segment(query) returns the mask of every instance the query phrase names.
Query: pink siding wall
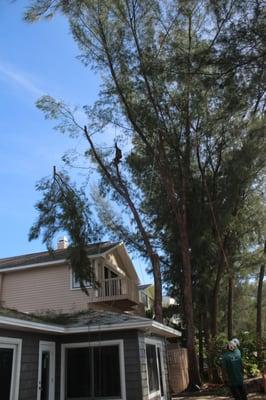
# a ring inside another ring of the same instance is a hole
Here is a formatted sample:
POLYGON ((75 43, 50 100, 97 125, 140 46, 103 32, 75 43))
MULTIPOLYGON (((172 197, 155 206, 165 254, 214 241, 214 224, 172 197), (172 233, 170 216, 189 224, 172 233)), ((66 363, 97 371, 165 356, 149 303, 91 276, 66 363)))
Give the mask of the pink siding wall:
POLYGON ((16 271, 4 274, 2 282, 2 291, 0 299, 4 307, 13 308, 25 312, 52 310, 66 312, 73 312, 88 308, 88 298, 80 289, 71 290, 70 273, 70 268, 66 265, 41 267, 28 270, 16 271))

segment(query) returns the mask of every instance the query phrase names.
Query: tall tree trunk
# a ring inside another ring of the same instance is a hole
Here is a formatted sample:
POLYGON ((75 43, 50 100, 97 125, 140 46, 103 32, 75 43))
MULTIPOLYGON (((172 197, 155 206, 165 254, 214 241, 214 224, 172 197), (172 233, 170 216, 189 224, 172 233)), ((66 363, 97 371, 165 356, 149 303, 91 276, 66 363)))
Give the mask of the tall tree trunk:
POLYGON ((208 295, 205 291, 204 296, 204 303, 205 307, 204 308, 205 312, 203 314, 203 318, 204 336, 205 350, 207 358, 208 370, 208 381, 211 382, 213 381, 213 374, 210 354, 211 356, 210 339, 210 323, 208 310, 209 308, 209 300, 208 295))
POLYGON ((191 266, 190 251, 187 220, 187 204, 186 191, 187 189, 186 178, 181 172, 181 182, 180 201, 178 202, 173 179, 163 144, 163 138, 161 134, 160 141, 158 162, 158 166, 162 180, 166 193, 167 199, 175 221, 178 227, 180 239, 181 256, 182 264, 183 292, 184 314, 187 332, 188 367, 189 377, 189 386, 201 385, 201 381, 199 371, 198 362, 195 345, 195 336, 193 311, 192 290, 192 279, 191 266))
POLYGON ((258 275, 258 279, 257 300, 257 305, 256 326, 256 333, 257 351, 259 364, 261 364, 263 360, 262 359, 262 297, 263 283, 265 271, 265 265, 261 265, 259 274, 258 275))
POLYGON ((198 338, 199 346, 199 369, 201 377, 205 376, 204 375, 204 363, 203 344, 203 313, 204 312, 200 311, 199 316, 198 338))
POLYGON ((224 259, 221 255, 217 270, 216 277, 214 287, 212 292, 212 296, 211 317, 211 335, 214 339, 217 335, 217 325, 218 307, 218 303, 220 286, 221 280, 224 272, 225 262, 224 264, 224 259))
POLYGON ((233 335, 233 301, 234 281, 233 277, 230 273, 229 275, 228 280, 228 301, 227 320, 228 336, 228 340, 232 339, 233 335))
POLYGON ((180 221, 179 225, 180 243, 182 259, 183 273, 183 287, 184 309, 186 322, 187 336, 188 361, 189 365, 189 382, 190 386, 197 385, 201 386, 201 381, 199 372, 197 355, 194 341, 195 339, 194 321, 193 312, 192 289, 191 269, 190 252, 188 236, 187 218, 186 211, 186 203, 183 197, 182 202, 180 209, 180 221))
POLYGON ((210 327, 211 332, 211 336, 209 348, 210 353, 209 354, 209 362, 210 374, 212 378, 212 383, 220 383, 220 379, 217 368, 214 361, 216 356, 215 351, 216 353, 216 346, 215 346, 217 334, 217 329, 218 307, 218 303, 220 287, 221 280, 223 275, 225 266, 224 258, 225 257, 221 256, 218 266, 214 288, 212 292, 212 301, 210 318, 211 320, 210 327))
POLYGON ((127 186, 120 173, 119 166, 119 160, 115 161, 114 159, 115 166, 116 176, 114 176, 111 170, 106 166, 101 157, 97 151, 91 138, 87 130, 87 127, 85 126, 83 131, 86 138, 89 143, 94 156, 98 164, 101 169, 103 174, 108 180, 110 184, 113 188, 124 200, 128 206, 134 218, 136 224, 139 230, 142 237, 145 248, 152 265, 152 270, 154 279, 155 295, 154 302, 155 320, 162 323, 163 322, 162 307, 162 283, 159 257, 157 253, 154 249, 147 232, 142 221, 140 214, 131 198, 130 194, 128 190, 127 186))
POLYGON ((162 299, 162 283, 160 266, 160 262, 158 254, 155 252, 149 255, 152 263, 152 268, 154 280, 154 306, 155 320, 159 322, 163 323, 162 299))
POLYGON ((218 226, 217 229, 217 234, 219 237, 219 241, 221 249, 220 250, 220 255, 218 263, 216 277, 214 286, 212 294, 212 300, 211 323, 211 335, 214 339, 217 335, 217 327, 218 307, 218 301, 219 297, 220 285, 222 278, 224 274, 225 268, 228 264, 226 252, 227 248, 227 244, 229 240, 229 236, 227 233, 224 237, 222 241, 221 236, 218 226))

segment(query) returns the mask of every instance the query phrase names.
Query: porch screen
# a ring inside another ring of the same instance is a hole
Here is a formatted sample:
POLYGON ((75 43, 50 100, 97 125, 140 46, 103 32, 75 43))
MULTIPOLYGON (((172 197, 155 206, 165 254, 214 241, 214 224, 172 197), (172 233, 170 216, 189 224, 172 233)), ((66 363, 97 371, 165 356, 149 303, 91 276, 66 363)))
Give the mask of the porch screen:
POLYGON ((157 360, 156 347, 155 345, 147 344, 146 347, 147 364, 148 372, 149 392, 151 393, 159 390, 159 378, 157 360))
POLYGON ((73 399, 106 399, 110 398, 115 399, 121 397, 120 367, 119 360, 119 346, 115 345, 116 346, 109 346, 78 348, 68 348, 66 351, 66 387, 67 395, 66 397, 68 400, 73 399))
POLYGON ((12 373, 13 353, 14 349, 0 348, 0 392, 1 392, 0 396, 1 400, 10 400, 11 384, 12 373))

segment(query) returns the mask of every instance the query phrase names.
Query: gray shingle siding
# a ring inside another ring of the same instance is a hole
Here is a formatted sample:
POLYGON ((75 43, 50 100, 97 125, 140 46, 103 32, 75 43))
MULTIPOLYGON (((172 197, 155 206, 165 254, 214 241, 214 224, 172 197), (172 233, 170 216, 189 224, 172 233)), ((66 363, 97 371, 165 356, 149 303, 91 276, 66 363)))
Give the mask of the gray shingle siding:
MULTIPOLYGON (((147 400, 149 399, 148 378, 147 374, 146 353, 146 344, 145 339, 151 338, 151 337, 140 332, 138 337, 139 345, 140 368, 141 370, 141 381, 143 397, 140 399, 147 400)), ((162 343, 162 352, 163 368, 165 376, 165 399, 170 400, 168 375, 167 356, 165 343, 165 339, 160 337, 152 336, 152 339, 158 343, 162 343)), ((161 400, 161 396, 153 397, 153 400, 161 400)))
MULTIPOLYGON (((36 400, 37 396, 38 366, 39 358, 39 340, 50 341, 55 341, 55 338, 50 335, 46 335, 27 332, 3 330, 1 327, 0 332, 0 336, 13 338, 17 338, 22 339, 21 369, 20 374, 19 396, 19 400, 36 400)), ((55 400, 59 400, 58 396, 55 400)))
MULTIPOLYGON (((56 342, 55 395, 55 400, 60 400, 61 350, 61 344, 71 343, 103 341, 110 340, 123 340, 124 346, 126 397, 127 400, 148 400, 148 392, 146 362, 146 354, 145 339, 147 336, 141 332, 134 330, 110 332, 104 332, 81 334, 58 336, 49 335, 27 332, 5 330, 0 328, 0 336, 18 338, 22 339, 22 347, 21 370, 20 381, 19 400, 36 400, 37 396, 38 367, 39 357, 39 341, 46 341, 56 342)), ((166 375, 166 385, 168 388, 168 382, 164 339, 157 337, 152 338, 159 342, 163 342, 163 352, 164 368, 166 375)), ((169 400, 168 393, 165 399, 169 400)), ((152 400, 158 400, 156 397, 152 400)))

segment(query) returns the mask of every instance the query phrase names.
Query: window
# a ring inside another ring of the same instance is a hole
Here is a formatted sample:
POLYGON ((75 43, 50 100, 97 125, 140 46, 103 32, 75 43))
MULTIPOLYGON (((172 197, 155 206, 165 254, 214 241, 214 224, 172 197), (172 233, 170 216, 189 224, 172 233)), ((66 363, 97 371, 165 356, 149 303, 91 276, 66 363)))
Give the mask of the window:
POLYGON ((147 294, 142 291, 140 292, 141 302, 146 306, 144 307, 148 307, 148 298, 147 294))
POLYGON ((0 337, 0 371, 1 393, 1 400, 18 400, 19 386, 20 365, 21 355, 21 345, 22 341, 21 339, 9 338, 0 337))
POLYGON ((72 349, 67 349, 67 363, 66 367, 67 385, 67 398, 85 398, 91 396, 91 376, 90 372, 91 366, 89 348, 76 348, 72 349))
POLYGON ((147 344, 146 347, 147 366, 148 370, 148 375, 149 391, 150 393, 157 392, 159 389, 159 380, 158 371, 157 360, 156 347, 155 345, 147 344))
MULTIPOLYGON (((78 279, 76 277, 74 272, 72 272, 72 289, 80 289, 80 283, 78 279)), ((93 286, 91 282, 89 281, 85 281, 84 284, 85 287, 88 288, 93 288, 93 286)))
POLYGON ((104 279, 111 279, 118 278, 118 275, 109 269, 110 268, 104 267, 104 279))
POLYGON ((147 372, 147 377, 149 392, 149 398, 153 398, 155 396, 160 395, 163 400, 164 397, 165 390, 164 385, 164 371, 162 362, 162 358, 161 347, 160 343, 157 343, 152 340, 146 342, 146 350, 147 372))
MULTIPOLYGON (((80 289, 80 283, 78 279, 76 278, 75 274, 71 269, 71 289, 80 289)), ((89 281, 84 281, 84 286, 87 288, 93 288, 93 283, 88 280, 89 281)), ((95 260, 92 260, 91 263, 92 267, 94 270, 95 272, 95 260)))
POLYGON ((109 342, 94 343, 82 344, 68 344, 62 345, 62 356, 64 360, 65 368, 65 393, 62 398, 69 400, 80 399, 78 400, 102 399, 125 400, 124 370, 123 353, 123 346, 121 341, 111 341, 109 342))

